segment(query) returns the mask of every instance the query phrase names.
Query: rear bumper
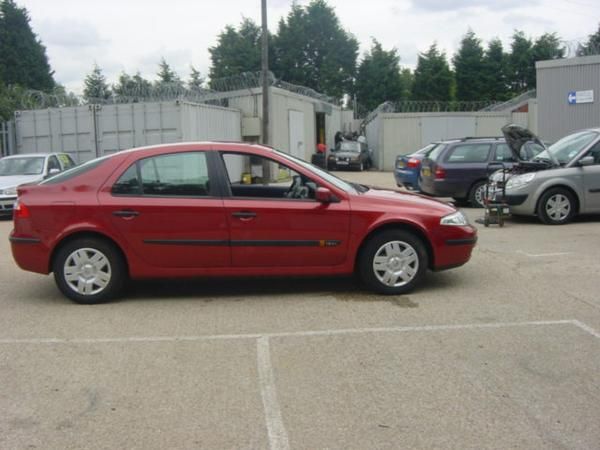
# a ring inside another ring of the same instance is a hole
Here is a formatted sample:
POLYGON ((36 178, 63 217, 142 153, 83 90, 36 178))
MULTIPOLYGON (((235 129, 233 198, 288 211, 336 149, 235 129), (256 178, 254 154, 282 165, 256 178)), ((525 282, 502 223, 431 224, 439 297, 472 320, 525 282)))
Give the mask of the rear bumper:
POLYGON ((49 259, 50 251, 43 243, 40 239, 30 236, 15 236, 13 230, 9 237, 13 258, 19 267, 24 270, 44 274, 49 274, 49 259))
POLYGON ((450 182, 446 180, 422 180, 420 186, 421 191, 429 195, 439 197, 450 197, 463 198, 468 196, 468 188, 462 185, 462 184, 450 182))
POLYGON ((409 170, 403 169, 394 169, 394 175, 396 183, 399 187, 404 187, 411 190, 419 190, 418 173, 409 170))

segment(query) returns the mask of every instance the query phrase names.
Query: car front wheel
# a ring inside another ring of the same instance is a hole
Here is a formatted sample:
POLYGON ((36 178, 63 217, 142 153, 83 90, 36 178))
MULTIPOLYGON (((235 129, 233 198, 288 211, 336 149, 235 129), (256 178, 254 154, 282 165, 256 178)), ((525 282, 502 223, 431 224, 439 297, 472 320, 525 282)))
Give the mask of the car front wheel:
POLYGON ((427 269, 427 251, 422 241, 412 233, 404 230, 391 230, 377 234, 366 243, 360 256, 359 265, 360 276, 365 284, 373 290, 379 293, 391 295, 408 293, 419 283, 427 269))
POLYGON ((486 181, 479 181, 473 185, 470 191, 469 196, 469 201, 472 207, 481 208, 485 207, 485 201, 486 181))
POLYGON ((63 294, 75 302, 83 304, 93 304, 105 302, 115 297, 121 289, 125 280, 126 268, 122 257, 113 245, 101 239, 89 238, 82 238, 69 242, 59 249, 53 261, 53 270, 56 283, 63 294))
POLYGON ((565 224, 571 221, 575 214, 575 200, 572 194, 568 190, 561 188, 553 188, 545 192, 540 199, 537 212, 540 219, 543 223, 551 225, 560 225, 565 224))

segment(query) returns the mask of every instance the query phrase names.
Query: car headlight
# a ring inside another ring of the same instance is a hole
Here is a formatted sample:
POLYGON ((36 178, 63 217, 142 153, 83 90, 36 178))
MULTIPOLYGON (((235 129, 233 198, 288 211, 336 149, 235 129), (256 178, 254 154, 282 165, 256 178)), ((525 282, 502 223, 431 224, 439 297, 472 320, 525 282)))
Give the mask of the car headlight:
POLYGON ((11 187, 0 190, 0 195, 10 196, 15 195, 17 195, 17 187, 15 186, 13 187, 11 187))
POLYGON ((440 225, 457 226, 465 226, 469 224, 468 220, 464 214, 460 211, 456 211, 456 212, 449 215, 443 217, 440 221, 440 225))
POLYGON ((520 175, 510 177, 506 184, 506 189, 517 189, 522 187, 530 183, 535 177, 537 173, 533 172, 532 173, 528 173, 520 175))

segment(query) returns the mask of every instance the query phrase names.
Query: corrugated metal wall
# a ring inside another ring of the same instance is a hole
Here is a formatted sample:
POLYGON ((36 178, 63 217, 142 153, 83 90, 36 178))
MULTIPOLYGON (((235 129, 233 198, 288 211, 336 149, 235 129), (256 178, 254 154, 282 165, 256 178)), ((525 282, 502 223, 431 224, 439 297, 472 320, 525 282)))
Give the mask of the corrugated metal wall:
POLYGON ((195 104, 185 102, 181 104, 181 119, 182 141, 189 141, 216 140, 229 141, 241 141, 241 111, 202 104, 195 104))
POLYGON ((537 75, 538 125, 540 137, 547 141, 554 141, 574 131, 585 128, 600 126, 600 55, 553 61, 541 61, 536 63, 537 75), (594 90, 594 102, 583 104, 568 104, 568 92, 583 90, 594 90))
POLYGON ((44 110, 22 111, 17 114, 15 121, 17 153, 66 152, 72 154, 75 160, 80 163, 107 154, 134 147, 192 140, 222 140, 241 141, 241 120, 239 111, 207 105, 175 102, 158 102, 156 103, 138 103, 111 105, 94 105, 69 108, 55 108, 44 110))

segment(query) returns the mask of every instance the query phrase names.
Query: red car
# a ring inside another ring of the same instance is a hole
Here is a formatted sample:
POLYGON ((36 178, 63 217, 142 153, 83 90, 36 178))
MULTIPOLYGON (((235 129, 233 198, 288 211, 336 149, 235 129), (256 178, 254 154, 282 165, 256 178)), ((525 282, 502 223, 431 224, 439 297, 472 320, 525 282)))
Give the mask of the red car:
POLYGON ((448 204, 416 195, 372 188, 344 181, 310 164, 270 148, 256 145, 214 142, 173 144, 134 149, 91 161, 38 184, 20 187, 10 239, 14 259, 22 269, 45 274, 53 272, 57 285, 66 296, 79 303, 97 303, 115 297, 127 279, 224 276, 262 276, 359 274, 365 283, 380 294, 401 294, 409 291, 420 281, 427 269, 440 270, 460 266, 468 261, 476 241, 476 229, 470 225, 464 215, 448 204))

